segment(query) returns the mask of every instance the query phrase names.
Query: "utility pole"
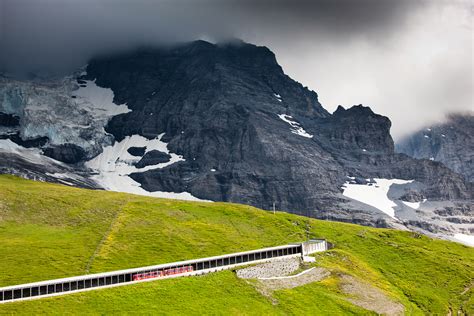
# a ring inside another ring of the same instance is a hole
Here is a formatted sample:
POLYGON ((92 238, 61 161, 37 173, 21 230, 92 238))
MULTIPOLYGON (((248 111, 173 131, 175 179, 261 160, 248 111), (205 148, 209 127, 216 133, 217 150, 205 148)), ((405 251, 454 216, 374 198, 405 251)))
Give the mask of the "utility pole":
POLYGON ((308 219, 306 222, 306 238, 308 242, 310 239, 310 224, 308 219))
POLYGON ((273 213, 275 216, 275 202, 273 202, 273 213))

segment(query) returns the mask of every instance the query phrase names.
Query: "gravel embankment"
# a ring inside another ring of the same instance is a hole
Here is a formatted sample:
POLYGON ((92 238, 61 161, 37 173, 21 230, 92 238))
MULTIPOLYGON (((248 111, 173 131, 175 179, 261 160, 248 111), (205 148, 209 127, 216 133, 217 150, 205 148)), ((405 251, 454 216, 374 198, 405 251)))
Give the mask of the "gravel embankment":
POLYGON ((286 259, 277 260, 238 270, 237 271, 237 277, 245 279, 260 278, 264 278, 286 276, 291 274, 299 269, 301 262, 301 258, 284 258, 286 259))

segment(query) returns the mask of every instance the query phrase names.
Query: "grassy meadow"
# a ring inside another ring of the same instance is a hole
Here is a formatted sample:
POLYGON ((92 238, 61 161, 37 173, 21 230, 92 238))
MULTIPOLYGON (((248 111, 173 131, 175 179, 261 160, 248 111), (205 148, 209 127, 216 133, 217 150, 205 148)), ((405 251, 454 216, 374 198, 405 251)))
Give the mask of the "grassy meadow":
POLYGON ((37 300, 0 304, 0 314, 127 314, 131 313, 152 314, 210 314, 259 315, 266 314, 369 315, 374 313, 350 303, 350 297, 341 290, 341 275, 348 275, 374 286, 396 302, 403 304, 406 315, 474 314, 473 284, 474 276, 474 249, 457 243, 433 239, 406 231, 372 228, 349 224, 316 220, 281 212, 273 213, 238 204, 194 202, 152 198, 120 193, 88 190, 26 180, 11 176, 1 175, 0 183, 0 286, 4 286, 70 276, 150 265, 222 254, 290 243, 306 240, 306 227, 310 228, 312 238, 324 238, 335 245, 334 249, 316 255, 316 265, 330 270, 332 275, 322 281, 274 292, 272 299, 260 294, 251 282, 237 278, 231 270, 198 277, 170 279, 37 300))

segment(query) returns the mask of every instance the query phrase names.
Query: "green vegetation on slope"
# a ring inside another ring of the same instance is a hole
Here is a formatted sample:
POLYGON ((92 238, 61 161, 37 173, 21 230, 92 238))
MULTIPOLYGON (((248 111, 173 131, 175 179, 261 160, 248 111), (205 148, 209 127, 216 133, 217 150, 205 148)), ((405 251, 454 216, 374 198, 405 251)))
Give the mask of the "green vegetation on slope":
POLYGON ((250 314, 302 314, 309 313, 328 314, 371 313, 347 302, 347 296, 340 289, 339 274, 348 274, 370 283, 404 306, 406 314, 447 314, 449 310, 474 314, 474 303, 470 287, 474 278, 474 249, 456 243, 432 239, 408 232, 384 229, 376 229, 348 224, 315 220, 279 212, 275 215, 252 207, 226 203, 200 203, 150 198, 111 192, 85 190, 25 180, 10 176, 0 176, 0 286, 120 269, 209 256, 301 241, 306 238, 305 228, 309 222, 313 237, 325 238, 337 246, 334 250, 317 255, 319 265, 327 268, 333 272, 331 277, 324 281, 273 293, 278 305, 257 292, 251 283, 238 279, 229 271, 202 277, 174 279, 31 301, 12 303, 0 305, 0 313, 65 313, 146 312, 177 313, 182 310, 192 314, 213 313, 250 314))

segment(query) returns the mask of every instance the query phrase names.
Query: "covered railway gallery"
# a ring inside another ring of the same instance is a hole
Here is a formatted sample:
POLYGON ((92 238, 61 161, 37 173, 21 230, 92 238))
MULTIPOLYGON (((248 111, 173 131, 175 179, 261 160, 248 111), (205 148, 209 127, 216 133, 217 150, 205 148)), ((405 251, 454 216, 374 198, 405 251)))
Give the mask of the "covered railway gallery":
POLYGON ((219 256, 165 264, 153 266, 95 274, 46 281, 12 286, 0 288, 0 302, 3 303, 11 301, 48 296, 52 296, 103 287, 112 286, 118 286, 128 283, 145 281, 152 279, 190 275, 198 275, 249 263, 254 262, 270 260, 274 258, 290 256, 299 256, 303 255, 303 243, 267 248, 219 256))

